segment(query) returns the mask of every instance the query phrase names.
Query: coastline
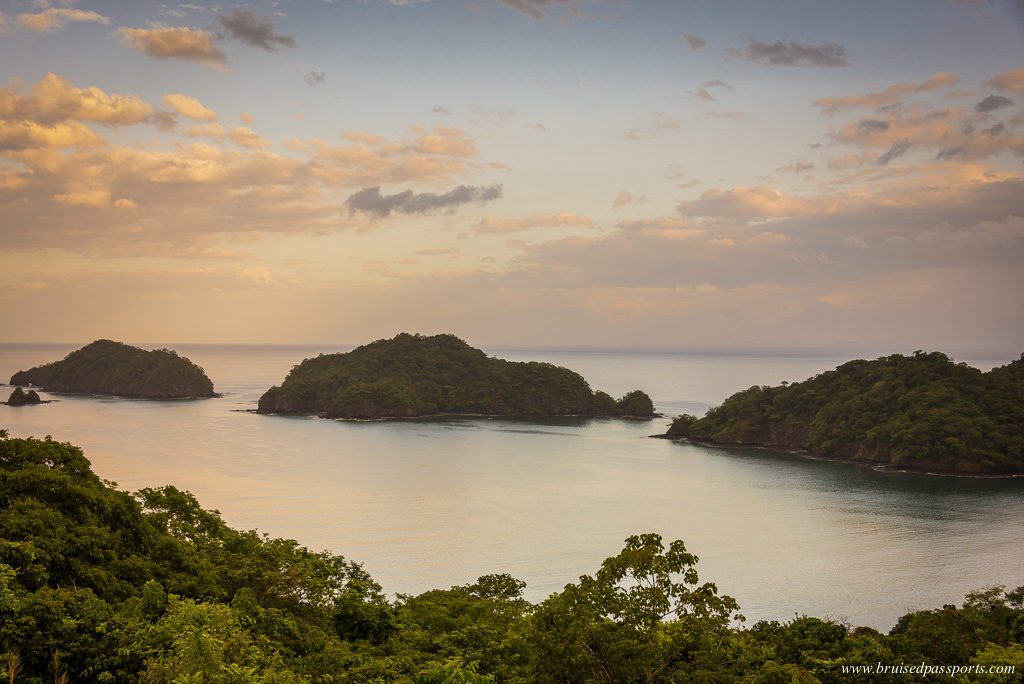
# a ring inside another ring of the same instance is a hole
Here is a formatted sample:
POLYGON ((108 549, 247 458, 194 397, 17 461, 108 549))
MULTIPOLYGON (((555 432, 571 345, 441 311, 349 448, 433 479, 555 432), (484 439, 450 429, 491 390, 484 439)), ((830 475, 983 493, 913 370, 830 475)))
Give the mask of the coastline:
MULTIPOLYGON (((51 390, 44 387, 27 384, 15 384, 8 383, 0 385, 0 388, 5 387, 11 388, 16 387, 22 387, 60 396, 108 398, 139 400, 166 401, 187 401, 219 398, 225 395, 216 392, 210 395, 168 396, 134 395, 128 395, 92 392, 76 392, 51 390)), ((45 400, 40 403, 46 403, 59 400, 45 400)))
POLYGON ((666 415, 656 413, 649 416, 630 415, 586 414, 515 414, 493 413, 466 413, 462 412, 442 413, 436 413, 408 416, 345 417, 328 417, 312 413, 300 413, 264 412, 257 409, 235 409, 260 415, 286 417, 299 417, 348 422, 405 421, 435 418, 518 418, 527 419, 531 418, 542 419, 565 418, 603 418, 642 421, 664 418, 666 415))
POLYGON ((1004 474, 992 473, 986 474, 938 471, 909 468, 901 468, 846 458, 825 456, 804 450, 758 445, 730 444, 723 444, 696 440, 686 437, 663 434, 649 435, 649 438, 662 439, 714 448, 729 449, 757 449, 782 454, 794 455, 810 460, 849 464, 867 468, 880 472, 924 475, 973 479, 1011 479, 1024 478, 1024 473, 1012 473, 1004 474))

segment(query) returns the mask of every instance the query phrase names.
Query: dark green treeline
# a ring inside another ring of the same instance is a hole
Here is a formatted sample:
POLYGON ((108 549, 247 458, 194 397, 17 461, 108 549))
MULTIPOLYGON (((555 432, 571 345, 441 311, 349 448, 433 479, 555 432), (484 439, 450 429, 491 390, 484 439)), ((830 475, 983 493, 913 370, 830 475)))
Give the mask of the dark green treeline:
POLYGON ((955 363, 942 353, 917 353, 912 356, 892 355, 871 361, 855 360, 802 382, 773 387, 755 386, 734 395, 700 419, 687 414, 675 418, 667 435, 721 445, 754 446, 804 450, 813 454, 909 470, 964 474, 1024 474, 1024 355, 1018 360, 986 373, 962 363, 955 363))
POLYGON ((402 333, 391 339, 379 340, 345 353, 323 355, 305 360, 293 368, 281 386, 272 387, 259 399, 259 413, 320 415, 329 418, 367 418, 423 416, 432 414, 565 415, 653 417, 654 405, 645 393, 636 389, 618 400, 601 391, 594 392, 582 376, 566 368, 539 362, 513 362, 490 357, 451 334, 427 336, 402 333))
MULTIPOLYGON (((679 540, 667 545, 655 533, 630 537, 622 550, 596 570, 535 606, 522 599, 523 583, 505 574, 487 575, 470 584, 389 600, 359 564, 325 552, 313 552, 292 541, 229 528, 216 511, 203 509, 192 495, 169 486, 126 494, 96 476, 79 448, 51 440, 15 439, 0 430, 0 671, 4 682, 284 683, 311 682, 770 682, 892 681, 886 676, 843 674, 843 667, 877 663, 1014 665, 1024 672, 1024 590, 987 589, 968 596, 965 604, 904 615, 888 635, 810 617, 743 627, 736 602, 697 577, 697 559, 679 540)), ((990 682, 1018 680, 985 675, 976 680, 990 682)), ((900 681, 934 681, 909 676, 900 681)))

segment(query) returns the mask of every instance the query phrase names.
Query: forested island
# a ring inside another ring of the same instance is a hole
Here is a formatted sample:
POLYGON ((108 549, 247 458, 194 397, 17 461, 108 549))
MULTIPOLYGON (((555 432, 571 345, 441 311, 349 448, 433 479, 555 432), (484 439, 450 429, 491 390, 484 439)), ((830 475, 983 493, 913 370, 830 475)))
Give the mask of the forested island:
POLYGON ((24 391, 21 387, 16 387, 12 392, 7 401, 6 404, 10 406, 24 406, 35 405, 43 403, 38 394, 33 390, 24 391))
POLYGON ((913 356, 893 355, 871 360, 855 360, 802 382, 771 387, 758 385, 736 394, 701 418, 690 415, 677 416, 666 435, 722 446, 751 446, 802 451, 814 455, 902 470, 953 474, 1000 475, 1024 473, 1024 353, 1019 360, 987 372, 950 360, 945 354, 916 352, 913 356))
POLYGON ((203 398, 216 396, 212 382, 197 364, 169 349, 148 351, 119 342, 107 340, 97 340, 69 354, 62 360, 15 373, 11 378, 10 384, 37 387, 49 392, 73 394, 99 394, 130 398, 163 399, 203 398))
POLYGON ((170 486, 125 493, 97 477, 79 448, 52 440, 15 439, 0 429, 0 678, 26 684, 61 681, 166 683, 433 682, 779 682, 890 681, 889 677, 855 671, 854 667, 904 663, 921 668, 900 681, 929 681, 956 665, 961 681, 1014 682, 1018 674, 979 674, 994 666, 1024 668, 1024 589, 987 588, 968 595, 963 605, 907 613, 887 633, 803 615, 785 622, 761 621, 744 629, 737 602, 697 576, 697 559, 680 540, 666 545, 657 533, 629 536, 621 552, 537 605, 522 599, 523 582, 507 574, 488 574, 471 583, 390 599, 358 563, 330 553, 310 551, 293 541, 230 528, 215 510, 203 509, 193 495, 170 486))
POLYGON ((258 400, 259 413, 316 415, 327 418, 379 418, 455 414, 556 416, 561 415, 652 417, 655 411, 650 397, 637 389, 616 400, 602 391, 593 392, 583 377, 573 371, 549 363, 508 361, 490 357, 451 334, 427 336, 402 333, 391 339, 379 340, 345 353, 329 354, 307 359, 293 368, 281 386, 272 387, 258 400))

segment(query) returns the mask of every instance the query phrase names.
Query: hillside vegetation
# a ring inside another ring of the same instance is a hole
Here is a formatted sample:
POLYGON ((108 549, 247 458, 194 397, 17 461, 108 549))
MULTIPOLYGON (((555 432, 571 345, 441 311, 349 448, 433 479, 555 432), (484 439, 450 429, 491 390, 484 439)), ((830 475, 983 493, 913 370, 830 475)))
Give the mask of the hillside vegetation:
POLYGON ((772 387, 758 385, 736 394, 701 418, 683 414, 674 420, 667 435, 716 444, 804 450, 816 455, 882 465, 893 468, 935 472, 977 474, 1024 473, 1024 358, 986 373, 962 363, 955 363, 942 353, 916 353, 912 356, 894 355, 872 360, 855 360, 802 382, 772 387))
POLYGON ((346 353, 323 355, 308 359, 293 368, 281 386, 271 388, 259 399, 259 413, 319 415, 330 418, 410 417, 435 414, 653 416, 655 410, 649 397, 637 389, 617 401, 604 392, 593 392, 583 377, 573 371, 548 363, 508 361, 489 357, 453 335, 422 336, 404 333, 388 340, 379 340, 346 353))
POLYGON ((30 385, 50 392, 82 394, 101 394, 132 398, 148 398, 161 399, 215 397, 213 384, 202 369, 188 359, 177 355, 173 350, 164 349, 149 351, 118 342, 107 340, 98 340, 70 353, 62 360, 15 373, 10 380, 10 385, 30 385))
POLYGON ((969 595, 963 606, 913 612, 901 617, 888 635, 806 615, 786 622, 762 621, 742 630, 736 602, 697 577, 697 557, 678 540, 666 545, 658 534, 631 535, 621 551, 537 605, 523 600, 524 583, 507 574, 488 574, 466 584, 390 599, 359 564, 327 552, 314 552, 293 541, 230 528, 216 511, 202 508, 193 495, 170 486, 123 493, 97 477, 79 448, 52 440, 13 439, 0 430, 0 679, 25 684, 55 682, 260 684, 417 682, 529 683, 854 682, 890 681, 892 677, 850 670, 864 665, 906 663, 922 668, 900 681, 954 680, 943 667, 960 667, 958 681, 1011 682, 1024 670, 1024 589, 989 588, 969 595), (1018 674, 980 674, 992 666, 1015 667, 1018 674))

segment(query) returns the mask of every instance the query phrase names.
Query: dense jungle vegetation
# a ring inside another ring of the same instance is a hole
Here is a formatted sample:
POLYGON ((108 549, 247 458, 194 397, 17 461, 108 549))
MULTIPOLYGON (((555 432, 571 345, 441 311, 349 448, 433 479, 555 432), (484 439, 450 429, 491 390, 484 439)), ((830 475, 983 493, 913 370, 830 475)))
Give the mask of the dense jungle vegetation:
POLYGON ((15 373, 10 380, 11 385, 30 385, 51 392, 81 394, 102 394, 133 398, 169 399, 210 397, 215 396, 213 384, 202 369, 188 359, 177 355, 173 350, 164 349, 148 351, 122 343, 108 340, 97 340, 69 354, 62 360, 15 373))
MULTIPOLYGON (((216 511, 203 509, 194 497, 169 485, 127 494, 96 476, 79 448, 49 439, 15 439, 0 430, 0 676, 5 681, 38 684, 45 682, 249 683, 290 684, 301 682, 775 682, 892 681, 888 676, 843 673, 843 667, 878 663, 1011 665, 1024 672, 1024 589, 991 588, 968 595, 963 605, 904 614, 888 634, 806 616, 743 627, 736 602, 697 577, 696 558, 679 540, 666 545, 656 533, 634 536, 599 568, 534 606, 522 599, 523 582, 505 574, 485 575, 470 584, 389 599, 359 564, 327 552, 313 552, 292 541, 229 528, 216 511)), ((1014 675, 962 676, 960 681, 1018 681, 1014 675)), ((936 677, 906 676, 901 681, 934 681, 936 677)))
POLYGON ((893 355, 873 360, 855 360, 802 382, 772 387, 758 385, 736 394, 701 418, 683 414, 674 420, 667 435, 715 444, 795 449, 822 456, 878 464, 899 469, 968 474, 999 474, 1024 473, 1024 358, 985 373, 941 354, 916 352, 913 356, 893 355))
POLYGON ((404 333, 388 340, 379 340, 346 353, 323 355, 308 359, 293 368, 281 386, 272 387, 258 400, 260 413, 303 414, 334 418, 406 417, 439 414, 647 416, 654 416, 653 402, 638 389, 617 400, 603 392, 594 392, 578 373, 552 364, 535 362, 512 362, 490 357, 452 335, 421 336, 404 333))

